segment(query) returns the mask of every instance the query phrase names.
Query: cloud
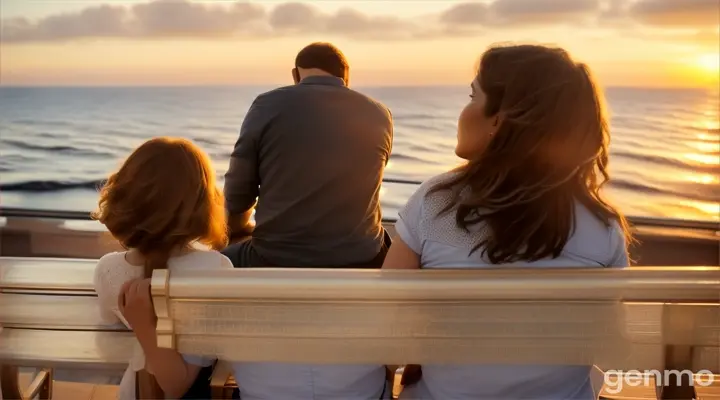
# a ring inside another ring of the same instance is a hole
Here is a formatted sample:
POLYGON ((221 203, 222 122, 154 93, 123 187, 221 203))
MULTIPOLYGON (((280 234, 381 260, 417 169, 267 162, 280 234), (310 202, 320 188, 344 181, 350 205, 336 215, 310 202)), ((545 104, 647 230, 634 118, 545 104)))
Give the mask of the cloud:
POLYGON ((49 16, 35 23, 23 18, 16 18, 2 21, 2 40, 9 42, 62 40, 74 38, 95 36, 112 37, 118 37, 127 36, 130 32, 125 22, 127 15, 127 10, 121 7, 102 5, 90 7, 76 13, 66 13, 49 16))
POLYGON ((409 19, 386 15, 369 15, 352 8, 344 8, 329 14, 311 3, 289 2, 269 7, 264 2, 198 2, 187 0, 152 0, 130 6, 115 6, 107 5, 91 6, 73 13, 59 13, 34 21, 25 18, 3 19, 0 23, 2 43, 62 41, 93 38, 157 39, 171 37, 194 38, 262 38, 309 34, 337 35, 360 40, 406 40, 467 35, 476 35, 486 28, 498 30, 508 27, 547 25, 595 21, 607 27, 621 28, 638 24, 657 26, 692 27, 703 32, 720 24, 718 0, 498 0, 455 4, 444 11, 424 18, 409 19))
POLYGON ((448 26, 463 26, 468 27, 491 26, 495 29, 511 24, 515 26, 519 24, 527 25, 548 24, 554 24, 566 22, 573 22, 583 18, 597 16, 600 12, 600 0, 496 0, 490 4, 482 3, 462 3, 454 6, 441 13, 439 18, 442 23, 448 26))
POLYGON ((188 36, 227 36, 246 29, 252 22, 261 20, 265 15, 265 10, 259 5, 247 3, 236 3, 229 7, 214 5, 207 5, 185 1, 161 0, 148 3, 138 4, 132 7, 131 13, 134 18, 129 27, 139 36, 144 37, 188 36))
POLYGON ((184 0, 157 0, 153 2, 137 4, 129 8, 105 5, 88 7, 78 12, 52 15, 32 23, 25 18, 2 20, 2 41, 7 42, 60 41, 71 39, 120 37, 137 38, 226 36, 248 29, 253 21, 261 21, 265 14, 264 9, 260 6, 248 3, 236 3, 229 7, 194 3, 184 0))
POLYGON ((286 3, 278 6, 271 13, 269 22, 272 27, 278 30, 305 31, 312 30, 318 28, 317 22, 324 23, 325 16, 315 7, 301 3, 286 3))
POLYGON ((600 0, 497 0, 491 4, 490 8, 497 23, 520 23, 527 24, 572 22, 584 17, 589 17, 596 16, 600 11, 600 0))
POLYGON ((687 44, 691 44, 711 51, 716 51, 720 46, 720 31, 704 30, 692 32, 675 32, 663 33, 655 31, 653 32, 644 34, 645 37, 652 40, 661 40, 666 42, 670 41, 687 44))
POLYGON ((315 6, 302 3, 286 3, 278 6, 272 11, 269 21, 274 32, 282 34, 295 33, 324 33, 337 34, 353 38, 376 40, 401 39, 407 39, 438 36, 444 34, 441 30, 420 26, 410 21, 390 16, 371 16, 350 8, 343 8, 332 14, 325 13, 315 6))
POLYGON ((190 38, 250 36, 254 37, 283 36, 301 33, 331 33, 359 39, 405 39, 443 35, 445 30, 422 26, 393 16, 370 16, 353 9, 345 8, 331 14, 322 12, 319 8, 303 3, 291 2, 278 5, 269 12, 259 3, 240 2, 229 5, 196 3, 186 0, 155 0, 129 7, 111 6, 92 6, 78 12, 54 15, 32 22, 24 18, 2 20, 2 42, 60 41, 89 38, 147 38, 184 37, 190 38))
POLYGON ((658 26, 679 27, 715 26, 720 25, 720 3, 716 0, 638 0, 628 10, 630 16, 634 19, 645 24, 658 26))
POLYGON ((488 22, 489 7, 483 3, 462 3, 452 7, 440 14, 440 21, 449 25, 457 24, 462 25, 483 25, 488 22))
POLYGON ((716 50, 720 47, 720 29, 714 31, 710 30, 697 32, 693 35, 691 40, 694 42, 702 45, 711 46, 716 50))
POLYGON ((393 33, 400 34, 405 30, 415 31, 418 28, 411 24, 396 17, 371 17, 353 9, 346 8, 340 10, 329 18, 326 25, 326 30, 330 32, 340 33, 361 34, 375 31, 381 34, 393 33))

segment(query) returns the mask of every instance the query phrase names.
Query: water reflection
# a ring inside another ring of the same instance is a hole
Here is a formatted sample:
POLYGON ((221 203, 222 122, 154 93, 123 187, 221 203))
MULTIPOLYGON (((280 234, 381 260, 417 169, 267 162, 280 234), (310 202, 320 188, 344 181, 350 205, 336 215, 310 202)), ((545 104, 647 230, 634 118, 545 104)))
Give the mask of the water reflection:
POLYGON ((709 165, 720 165, 720 157, 716 154, 705 154, 691 153, 687 153, 683 155, 686 159, 702 164, 709 165))
POLYGON ((689 208, 697 210, 707 215, 708 219, 718 221, 720 221, 720 202, 705 202, 697 201, 681 200, 679 205, 689 208))
POLYGON ((720 150, 720 143, 717 142, 715 143, 707 141, 691 141, 686 143, 687 145, 696 149, 701 152, 704 152, 708 153, 712 152, 716 152, 720 150))
POLYGON ((720 179, 716 176, 709 174, 699 174, 695 175, 686 175, 683 180, 695 183, 709 185, 717 183, 720 183, 720 179))
MULTIPOLYGON (((683 157, 688 160, 705 165, 720 165, 720 134, 720 116, 717 111, 705 110, 704 117, 693 124, 693 128, 704 131, 695 135, 698 140, 688 140, 683 144, 697 151, 697 152, 683 154, 683 157)), ((701 184, 706 182, 697 182, 701 184)), ((714 180, 709 181, 714 183, 714 180)))

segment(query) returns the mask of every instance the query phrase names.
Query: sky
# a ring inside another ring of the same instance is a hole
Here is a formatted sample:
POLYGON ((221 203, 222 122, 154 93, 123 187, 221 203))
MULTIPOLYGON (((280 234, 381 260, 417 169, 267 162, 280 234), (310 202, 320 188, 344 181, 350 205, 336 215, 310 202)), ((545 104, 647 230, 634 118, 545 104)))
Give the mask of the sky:
POLYGON ((603 86, 670 87, 717 87, 720 76, 720 2, 716 0, 478 0, 474 1, 386 0, 345 1, 337 0, 299 1, 87 0, 1 0, 0 5, 0 85, 121 85, 290 84, 294 57, 301 48, 314 41, 328 41, 337 45, 349 59, 353 86, 445 85, 466 84, 473 78, 479 57, 490 44, 513 42, 550 44, 566 48, 578 61, 587 62, 603 86))

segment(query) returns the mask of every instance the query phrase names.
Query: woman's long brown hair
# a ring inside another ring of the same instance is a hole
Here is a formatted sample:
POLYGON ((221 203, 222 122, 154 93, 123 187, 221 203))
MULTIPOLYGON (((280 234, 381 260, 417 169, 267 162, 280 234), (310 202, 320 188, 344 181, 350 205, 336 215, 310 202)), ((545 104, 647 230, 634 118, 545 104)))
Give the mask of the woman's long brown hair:
POLYGON ((223 196, 216 186, 215 174, 208 156, 188 139, 162 137, 149 140, 137 148, 129 157, 118 171, 110 176, 100 193, 99 208, 92 216, 105 225, 110 232, 125 248, 137 250, 145 259, 144 277, 150 277, 154 269, 165 269, 172 252, 184 248, 197 241, 219 250, 227 244, 227 228, 223 196))
POLYGON ((629 239, 628 225, 623 215, 602 197, 601 189, 608 180, 608 147, 610 138, 604 102, 587 66, 573 61, 565 50, 533 45, 492 47, 481 58, 477 80, 486 97, 485 116, 497 116, 501 122, 485 150, 457 170, 453 178, 434 187, 431 191, 450 190, 455 201, 442 212, 447 212, 456 206, 456 221, 466 231, 470 225, 484 223, 489 229, 488 233, 479 239, 472 252, 482 248, 482 253, 494 264, 537 260, 560 255, 575 227, 574 203, 578 201, 607 226, 616 221, 629 239))

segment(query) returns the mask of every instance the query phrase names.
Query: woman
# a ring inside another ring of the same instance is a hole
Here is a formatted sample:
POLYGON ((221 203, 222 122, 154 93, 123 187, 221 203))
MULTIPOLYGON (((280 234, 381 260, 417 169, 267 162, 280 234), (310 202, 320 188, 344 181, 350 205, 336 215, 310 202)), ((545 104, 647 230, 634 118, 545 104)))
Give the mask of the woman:
MULTIPOLYGON (((149 288, 149 280, 137 282, 138 278, 149 278, 156 269, 180 270, 190 268, 220 269, 232 267, 231 261, 218 252, 227 242, 227 229, 223 196, 216 187, 214 170, 207 155, 189 140, 171 138, 157 138, 145 142, 133 152, 118 171, 110 176, 100 195, 99 209, 94 215, 128 251, 109 253, 100 259, 95 270, 94 282, 103 318, 110 323, 122 321, 133 329, 141 347, 136 350, 121 382, 118 397, 122 400, 149 398, 209 397, 209 393, 194 393, 203 387, 201 378, 194 388, 193 384, 201 373, 207 374, 212 361, 190 356, 184 358, 174 350, 157 348, 153 313, 146 323, 131 312, 136 292, 149 288), (143 369, 153 373, 159 388, 149 378, 143 369), (152 389, 148 392, 135 393, 136 381, 141 389, 152 389), (215 250, 203 249, 200 245, 204 245, 215 250)), ((152 310, 149 300, 146 307, 152 310)))
MULTIPOLYGON (((471 84, 471 99, 459 117, 456 155, 468 161, 464 166, 428 180, 413 195, 399 213, 397 235, 382 268, 397 269, 458 267, 467 268, 488 268, 503 265, 534 267, 623 267, 628 265, 627 243, 628 227, 623 215, 601 198, 600 189, 608 179, 608 124, 600 94, 586 65, 574 62, 564 50, 534 45, 492 47, 483 54, 476 77, 471 84)), ((403 397, 414 399, 568 399, 586 400, 598 398, 590 382, 591 366, 440 366, 424 365, 420 381, 405 388, 403 397)))

